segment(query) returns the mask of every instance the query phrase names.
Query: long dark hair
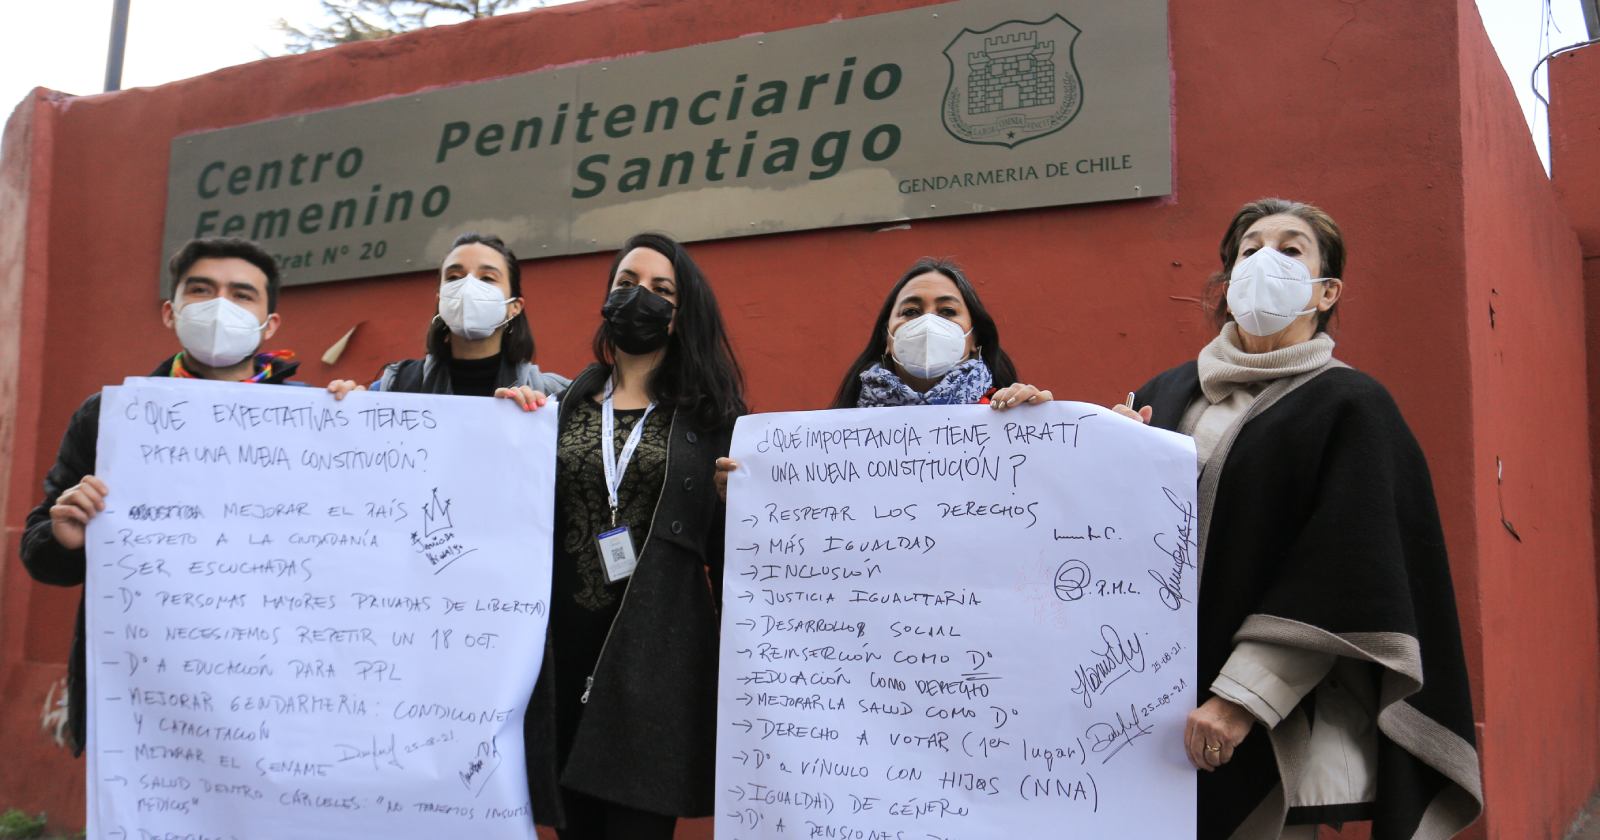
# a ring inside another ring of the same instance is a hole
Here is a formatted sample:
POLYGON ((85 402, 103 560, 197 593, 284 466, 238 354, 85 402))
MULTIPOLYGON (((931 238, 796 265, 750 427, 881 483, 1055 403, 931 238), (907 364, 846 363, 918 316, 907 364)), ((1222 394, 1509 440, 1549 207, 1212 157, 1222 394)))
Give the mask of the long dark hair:
MULTIPOLYGON (((503 363, 508 362, 513 365, 534 360, 536 350, 533 334, 526 315, 527 306, 525 298, 522 310, 505 325, 501 340, 500 357, 503 363)), ((511 249, 498 236, 469 232, 457 237, 450 246, 450 251, 467 244, 481 244, 496 251, 505 259, 512 298, 522 297, 520 264, 511 249)), ((427 352, 438 363, 448 363, 453 357, 450 347, 450 331, 441 318, 435 317, 429 323, 425 341, 427 352)))
MULTIPOLYGON (((625 255, 638 248, 648 248, 666 257, 672 263, 677 295, 676 322, 662 358, 646 385, 653 400, 662 405, 689 413, 702 429, 722 429, 747 412, 742 371, 734 356, 713 291, 704 274, 682 245, 666 235, 646 232, 632 236, 616 254, 606 280, 607 296, 625 255)), ((602 321, 591 343, 596 360, 608 367, 614 364, 615 350, 602 321)))
MULTIPOLYGON (((1321 257, 1320 277, 1343 279, 1347 253, 1341 230, 1329 214, 1314 205, 1281 198, 1264 198, 1244 204, 1230 222, 1218 247, 1222 268, 1208 279, 1203 298, 1211 319, 1219 329, 1232 319, 1226 305, 1226 289, 1239 254, 1242 239, 1252 225, 1263 218, 1276 215, 1289 215, 1304 221, 1312 230, 1318 245, 1321 257)), ((1315 332, 1324 332, 1340 306, 1337 301, 1331 308, 1317 314, 1315 332)))
POLYGON ((1001 346, 997 325, 981 301, 975 289, 959 267, 952 261, 924 256, 908 269, 890 290, 873 324, 866 347, 848 369, 836 392, 831 408, 856 408, 861 388, 860 373, 884 359, 888 347, 887 327, 896 301, 904 286, 913 279, 927 273, 937 273, 951 280, 960 292, 973 324, 973 337, 982 359, 991 372, 994 387, 1003 388, 1017 382, 1017 372, 1011 359, 1001 346))

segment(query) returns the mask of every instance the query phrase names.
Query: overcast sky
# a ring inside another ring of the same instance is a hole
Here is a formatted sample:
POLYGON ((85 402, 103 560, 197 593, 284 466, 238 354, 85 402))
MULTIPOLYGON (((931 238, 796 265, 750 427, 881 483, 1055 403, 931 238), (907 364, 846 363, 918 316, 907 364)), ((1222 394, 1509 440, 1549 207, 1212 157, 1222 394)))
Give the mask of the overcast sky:
MULTIPOLYGON (((132 0, 122 87, 157 85, 283 52, 284 38, 272 25, 281 18, 297 24, 319 19, 318 0, 132 0)), ((0 35, 0 116, 7 116, 32 87, 43 86, 74 94, 96 93, 102 89, 112 0, 15 0, 7 3, 0 35)), ((1554 25, 1547 44, 1542 42, 1544 0, 1477 0, 1485 25, 1517 91, 1541 157, 1547 156, 1546 115, 1530 89, 1529 75, 1538 59, 1550 49, 1585 40, 1586 33, 1579 0, 1550 0, 1554 25)))

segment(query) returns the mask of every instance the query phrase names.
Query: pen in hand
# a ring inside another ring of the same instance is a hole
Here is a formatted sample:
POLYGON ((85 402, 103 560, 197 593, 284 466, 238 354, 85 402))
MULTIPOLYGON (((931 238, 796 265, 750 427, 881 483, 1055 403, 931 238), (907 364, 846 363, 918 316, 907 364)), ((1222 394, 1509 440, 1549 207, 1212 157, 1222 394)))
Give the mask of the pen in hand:
POLYGON ((1141 410, 1134 409, 1136 393, 1130 391, 1124 401, 1117 406, 1120 412, 1131 419, 1136 419, 1143 423, 1149 424, 1152 414, 1152 410, 1148 405, 1141 410))

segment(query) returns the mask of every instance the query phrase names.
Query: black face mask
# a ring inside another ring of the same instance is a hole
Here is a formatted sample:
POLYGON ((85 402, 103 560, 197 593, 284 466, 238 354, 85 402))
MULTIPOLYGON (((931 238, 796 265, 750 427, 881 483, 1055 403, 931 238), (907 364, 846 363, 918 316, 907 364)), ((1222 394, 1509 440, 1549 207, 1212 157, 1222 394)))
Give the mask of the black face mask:
POLYGON ((672 320, 674 307, 668 300, 637 285, 615 289, 611 292, 601 310, 608 338, 620 351, 633 355, 647 354, 663 348, 669 339, 668 327, 672 320))

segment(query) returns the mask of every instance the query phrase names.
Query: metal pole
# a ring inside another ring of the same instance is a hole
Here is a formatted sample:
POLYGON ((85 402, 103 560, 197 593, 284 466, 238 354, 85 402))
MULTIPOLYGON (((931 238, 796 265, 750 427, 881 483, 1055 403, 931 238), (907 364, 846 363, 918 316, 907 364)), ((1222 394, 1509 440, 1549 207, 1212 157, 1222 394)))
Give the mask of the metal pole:
POLYGON ((113 14, 105 76, 105 92, 120 91, 130 0, 113 0, 113 14))

